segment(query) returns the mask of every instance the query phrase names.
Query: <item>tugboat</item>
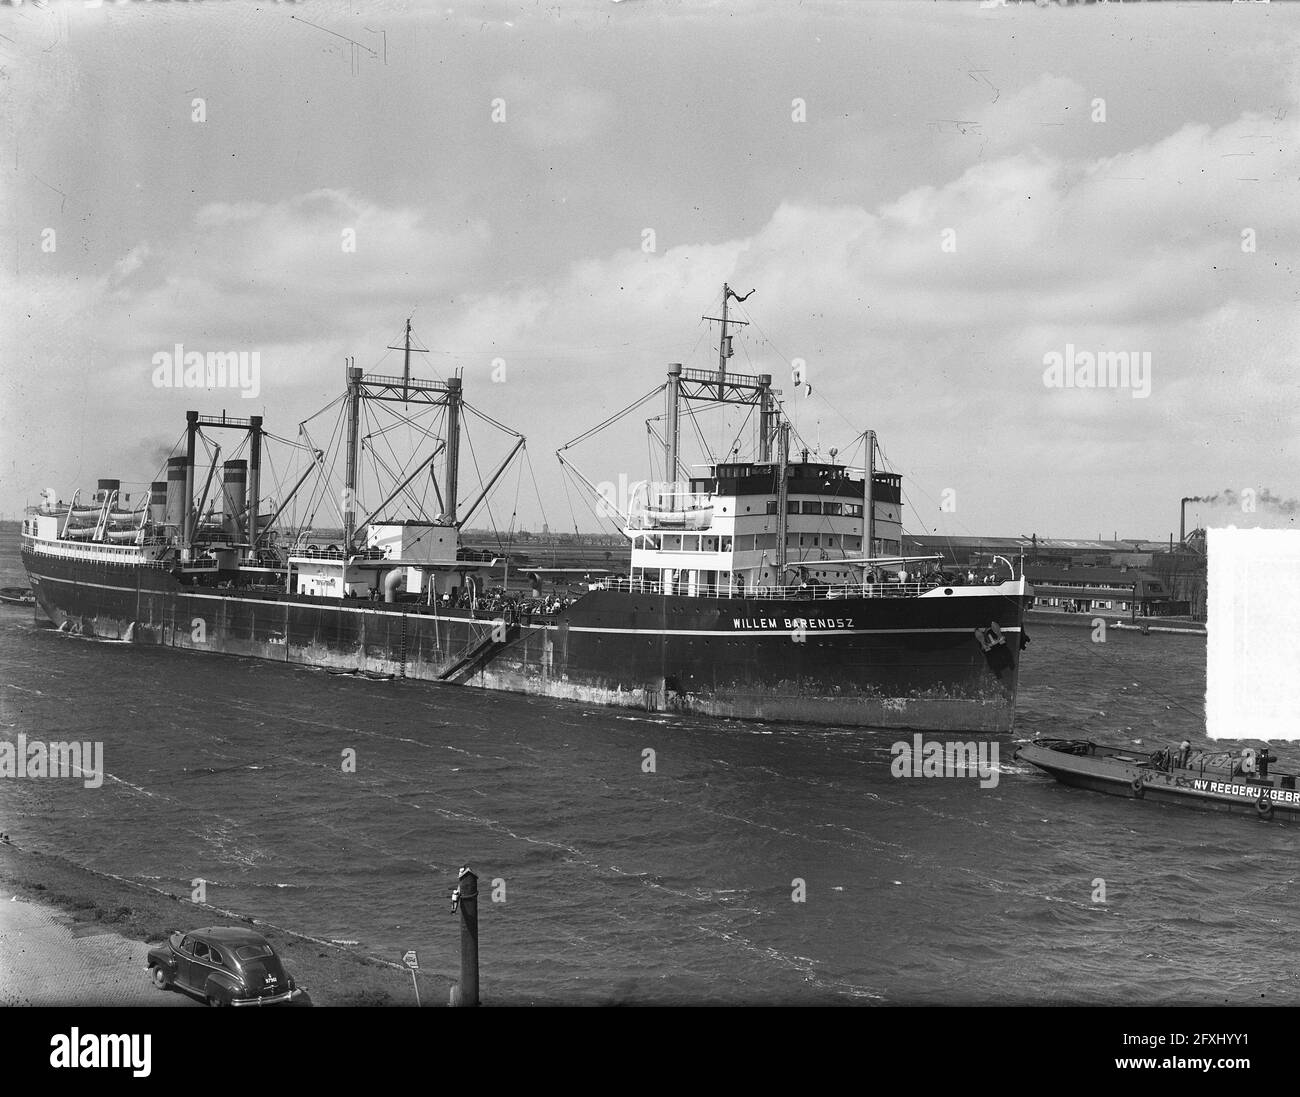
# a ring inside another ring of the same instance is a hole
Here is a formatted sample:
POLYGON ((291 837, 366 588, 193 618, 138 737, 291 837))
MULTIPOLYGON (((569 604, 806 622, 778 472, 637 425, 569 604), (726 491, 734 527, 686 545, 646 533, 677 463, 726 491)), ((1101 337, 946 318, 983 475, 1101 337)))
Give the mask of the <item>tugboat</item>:
POLYGON ((1300 795, 1296 775, 1269 770, 1276 757, 1266 749, 1243 748, 1238 752, 1193 751, 1188 742, 1148 754, 1095 744, 1089 740, 1041 738, 1017 747, 1014 757, 1040 769, 1067 785, 1119 796, 1177 802, 1191 807, 1252 813, 1265 820, 1276 818, 1289 820, 1300 815, 1300 795))
POLYGON ((0 603, 27 606, 35 606, 35 596, 30 589, 22 587, 2 587, 0 591, 0 603))

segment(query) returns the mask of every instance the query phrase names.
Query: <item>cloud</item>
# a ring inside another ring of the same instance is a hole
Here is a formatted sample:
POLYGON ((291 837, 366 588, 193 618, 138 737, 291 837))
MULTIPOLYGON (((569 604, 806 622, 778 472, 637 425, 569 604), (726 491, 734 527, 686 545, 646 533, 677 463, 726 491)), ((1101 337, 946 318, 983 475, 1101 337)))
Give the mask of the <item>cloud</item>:
POLYGON ((113 284, 106 318, 123 347, 139 351, 199 339, 219 347, 312 341, 331 336, 344 337, 375 322, 391 327, 393 316, 456 285, 458 277, 482 258, 491 238, 487 221, 477 217, 458 224, 442 223, 415 207, 384 207, 343 190, 321 189, 275 202, 212 203, 197 210, 190 228, 168 242, 135 248, 118 266, 119 275, 132 274, 130 284, 113 284), (130 320, 113 325, 113 314, 130 320))
POLYGON ((548 78, 511 74, 501 82, 499 97, 505 100, 505 125, 527 145, 536 149, 578 146, 597 136, 607 127, 614 115, 612 101, 607 94, 583 85, 563 84, 548 78))
POLYGON ((123 281, 140 268, 148 257, 150 253, 150 249, 147 243, 143 243, 133 248, 113 265, 115 281, 123 281))
POLYGON ((976 113, 974 123, 980 137, 984 139, 984 150, 986 155, 1048 143, 1057 136, 1057 131, 1077 123, 1089 123, 1090 100, 1082 86, 1072 79, 1045 73, 1032 83, 1013 92, 1004 92, 993 88, 985 74, 972 73, 980 82, 979 93, 987 92, 991 100, 976 113))
MULTIPOLYGON (((596 253, 528 277, 502 278, 491 214, 467 218, 342 188, 320 188, 273 201, 208 202, 179 231, 138 242, 96 277, 26 273, 7 293, 15 304, 3 398, 21 421, 23 453, 53 431, 71 432, 111 470, 131 459, 122 425, 147 406, 150 418, 170 418, 191 396, 146 389, 149 356, 159 348, 261 349, 264 399, 280 431, 334 395, 342 354, 380 353, 417 304, 417 332, 440 353, 420 362, 442 370, 463 364, 469 400, 530 434, 536 452, 555 447, 655 384, 669 361, 712 367, 717 331, 698 318, 715 308, 723 280, 756 295, 737 315, 754 320, 730 368, 772 375, 791 394, 790 360, 805 360, 815 396, 788 398, 803 436, 841 446, 866 425, 880 429, 901 467, 924 476, 966 476, 992 494, 978 477, 1078 459, 1118 476, 1137 464, 1173 480, 1179 447, 1148 455, 1145 438, 1202 439, 1257 465, 1293 448, 1298 426, 1285 368, 1300 337, 1293 286, 1300 213, 1284 188, 1300 174, 1300 112, 1251 112, 1223 125, 1186 124, 1154 141, 1102 156, 1068 155, 1056 144, 1031 140, 1040 112, 1070 101, 1079 89, 1050 75, 994 103, 1007 149, 940 180, 874 204, 787 199, 770 206, 754 231, 708 234, 649 255, 634 247, 596 253), (1153 353, 1152 396, 1144 401, 1116 391, 1048 390, 1043 383, 1044 356, 1066 346, 1153 353), (42 404, 34 377, 66 397, 57 414, 42 404), (507 363, 509 382, 493 386, 490 367, 498 356, 507 363), (67 409, 95 393, 84 427, 67 409), (1242 250, 1246 230, 1255 233, 1256 251, 1242 250)), ((510 80, 504 86, 511 132, 529 148, 568 147, 597 136, 611 119, 605 96, 557 83, 510 80)), ((633 444, 609 443, 595 478, 644 472, 644 433, 633 444)))

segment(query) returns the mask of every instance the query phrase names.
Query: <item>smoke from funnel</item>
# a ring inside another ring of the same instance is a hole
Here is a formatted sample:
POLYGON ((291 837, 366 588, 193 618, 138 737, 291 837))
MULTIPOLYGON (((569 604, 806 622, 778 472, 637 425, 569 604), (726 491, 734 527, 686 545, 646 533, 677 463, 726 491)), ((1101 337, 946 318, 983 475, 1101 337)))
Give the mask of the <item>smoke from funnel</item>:
POLYGON ((1187 497, 1181 501, 1213 505, 1237 507, 1241 508, 1244 500, 1254 505, 1242 509, 1244 513, 1263 508, 1282 513, 1293 514, 1300 510, 1300 500, 1282 498, 1273 494, 1269 488, 1251 489, 1239 493, 1229 488, 1212 495, 1187 497))

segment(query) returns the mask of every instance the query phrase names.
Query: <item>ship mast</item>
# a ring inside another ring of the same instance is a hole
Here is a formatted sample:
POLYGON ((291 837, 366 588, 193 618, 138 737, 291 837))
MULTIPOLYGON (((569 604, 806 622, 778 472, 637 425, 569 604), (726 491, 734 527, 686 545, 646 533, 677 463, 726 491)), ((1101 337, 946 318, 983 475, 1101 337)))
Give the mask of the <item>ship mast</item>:
POLYGON ((787 559, 788 523, 788 469, 789 423, 782 418, 778 426, 778 457, 777 514, 777 552, 776 556, 777 572, 776 581, 778 585, 783 585, 787 559))
POLYGON ((729 317, 729 300, 733 298, 742 303, 753 295, 754 289, 742 297, 736 294, 725 281, 722 302, 722 317, 702 317, 706 320, 721 322, 721 332, 719 344, 719 363, 717 387, 717 400, 727 401, 726 362, 733 354, 729 329, 732 326, 747 326, 747 322, 734 320, 729 317))
MULTIPOLYGON (((347 428, 343 539, 346 546, 351 547, 358 528, 359 422, 360 404, 364 400, 392 403, 412 403, 441 406, 446 408, 445 472, 441 503, 443 511, 439 518, 441 524, 457 525, 459 446, 460 421, 463 403, 462 380, 458 375, 444 382, 411 379, 409 353, 428 353, 425 349, 412 346, 409 318, 403 345, 389 348, 405 351, 404 372, 401 377, 367 374, 354 364, 355 358, 347 359, 347 428)), ((432 456, 426 464, 432 469, 432 456)), ((373 511, 365 521, 375 516, 373 511)))
POLYGON ((404 344, 400 346, 388 345, 387 349, 404 350, 403 393, 403 401, 405 402, 409 394, 410 384, 410 355, 413 349, 418 353, 428 353, 427 349, 421 348, 413 348, 411 344, 412 329, 411 324, 411 317, 406 319, 404 344))
POLYGON ((355 530, 355 513, 357 484, 359 415, 363 370, 350 364, 347 369, 348 395, 348 428, 343 515, 344 521, 343 540, 346 551, 351 549, 355 530))
POLYGON ((682 363, 672 363, 669 367, 667 386, 667 418, 665 436, 665 476, 667 481, 671 483, 676 481, 677 477, 679 438, 679 404, 681 389, 682 363))
POLYGON ((863 556, 870 558, 873 554, 875 518, 874 517, 874 485, 876 434, 874 430, 868 430, 865 434, 867 457, 866 462, 864 492, 864 537, 863 556))
POLYGON ((724 282, 724 289, 722 301, 721 334, 719 344, 719 384, 718 389, 719 399, 723 398, 725 391, 725 379, 727 358, 731 356, 730 337, 728 333, 728 308, 731 291, 729 285, 724 282))
POLYGON ((445 384, 445 404, 447 412, 447 428, 445 474, 444 507, 445 512, 443 519, 447 524, 456 525, 459 448, 459 422, 462 399, 462 381, 460 377, 450 377, 445 384))

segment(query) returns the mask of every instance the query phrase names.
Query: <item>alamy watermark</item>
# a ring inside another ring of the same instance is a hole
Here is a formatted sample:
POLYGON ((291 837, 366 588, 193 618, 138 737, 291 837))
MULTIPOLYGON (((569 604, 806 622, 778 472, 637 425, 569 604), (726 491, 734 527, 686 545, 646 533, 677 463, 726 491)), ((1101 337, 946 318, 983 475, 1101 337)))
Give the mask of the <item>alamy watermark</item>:
POLYGON ((1152 355, 1150 351, 1096 351, 1076 350, 1074 344, 1067 342, 1064 353, 1053 350, 1044 355, 1043 384, 1049 388, 1095 388, 1130 389, 1133 399, 1149 398, 1151 387, 1152 355))
POLYGON ((0 741, 0 777, 28 777, 33 778, 56 777, 83 778, 85 788, 98 788, 103 784, 103 742, 59 742, 28 741, 27 736, 20 732, 16 742, 0 741))
POLYGON ((242 398, 256 398, 260 391, 260 351, 192 351, 186 352, 182 344, 176 344, 171 351, 159 351, 151 359, 153 366, 152 381, 155 388, 181 388, 202 389, 223 388, 238 389, 242 398))
POLYGON ((151 1034, 112 1034, 82 1033, 79 1028, 72 1027, 69 1033, 58 1033, 50 1038, 49 1066, 55 1069, 88 1068, 131 1070, 133 1077, 144 1078, 151 1075, 151 1034))
POLYGON ((979 777, 981 788, 996 788, 999 781, 999 744, 995 742, 954 742, 924 741, 922 734, 915 734, 911 742, 897 741, 891 747, 891 773, 895 778, 916 777, 979 777))

